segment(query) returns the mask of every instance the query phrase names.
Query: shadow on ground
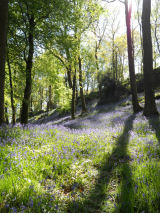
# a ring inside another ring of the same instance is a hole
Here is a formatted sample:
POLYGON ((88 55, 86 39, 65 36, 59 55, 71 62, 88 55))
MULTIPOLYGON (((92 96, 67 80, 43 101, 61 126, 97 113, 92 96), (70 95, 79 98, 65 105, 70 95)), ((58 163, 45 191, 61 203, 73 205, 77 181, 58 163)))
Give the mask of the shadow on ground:
POLYGON ((131 115, 126 121, 125 124, 124 129, 122 134, 117 140, 116 146, 110 156, 105 158, 103 163, 99 170, 99 174, 98 176, 95 184, 92 191, 91 190, 88 196, 83 203, 77 202, 70 203, 67 210, 67 213, 93 213, 110 212, 110 208, 106 206, 104 211, 102 207, 106 202, 109 197, 109 193, 107 193, 107 187, 109 184, 113 174, 114 170, 118 167, 120 167, 120 172, 119 177, 118 177, 121 189, 121 192, 117 198, 118 207, 116 208, 115 206, 115 212, 120 212, 129 213, 134 212, 133 209, 130 198, 132 198, 129 196, 133 196, 132 176, 131 174, 130 161, 132 160, 127 153, 127 147, 129 140, 129 133, 132 129, 133 125, 133 122, 135 118, 135 115, 131 115))
MULTIPOLYGON (((114 103, 102 105, 98 105, 97 103, 98 101, 93 104, 89 103, 87 107, 88 111, 84 116, 82 115, 81 117, 81 108, 79 107, 77 108, 76 119, 74 120, 71 119, 70 113, 62 114, 60 114, 56 111, 50 115, 48 116, 46 113, 42 116, 39 119, 35 120, 34 119, 30 120, 30 123, 35 124, 45 124, 49 123, 57 125, 63 125, 66 127, 73 129, 82 129, 87 127, 87 125, 84 125, 84 120, 90 122, 94 125, 94 123, 98 123, 98 126, 104 122, 104 120, 102 120, 103 116, 111 113, 115 113, 116 108, 119 106, 128 99, 126 98, 125 98, 120 101, 115 103, 114 103)), ((126 113, 126 111, 125 107, 121 107, 121 112, 126 113)), ((128 107, 132 108, 130 107, 132 106, 127 106, 127 110, 128 108, 128 107)), ((120 117, 119 114, 118 117, 120 117)))
POLYGON ((129 114, 130 116, 130 112, 126 111, 126 109, 127 108, 123 107, 116 109, 119 105, 119 103, 115 103, 117 104, 112 105, 114 104, 107 105, 102 107, 101 105, 100 109, 98 106, 97 109, 91 114, 86 115, 83 117, 78 117, 77 119, 68 121, 63 123, 64 126, 71 129, 77 129, 100 128, 106 129, 106 126, 112 126, 117 125, 118 119, 119 121, 126 120, 129 114))
POLYGON ((151 127, 155 132, 158 142, 160 143, 160 121, 159 116, 153 116, 155 117, 148 118, 149 124, 151 127))

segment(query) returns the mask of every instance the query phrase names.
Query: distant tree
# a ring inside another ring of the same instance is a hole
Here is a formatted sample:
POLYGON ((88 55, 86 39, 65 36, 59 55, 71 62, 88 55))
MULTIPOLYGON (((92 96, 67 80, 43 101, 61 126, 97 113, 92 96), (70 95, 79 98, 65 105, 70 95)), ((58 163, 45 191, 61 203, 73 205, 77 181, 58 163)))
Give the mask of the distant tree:
POLYGON ((57 58, 53 57, 53 54, 49 52, 51 51, 46 51, 45 53, 39 56, 34 59, 33 70, 33 74, 32 95, 32 102, 33 110, 34 112, 46 109, 48 106, 48 110, 50 110, 54 108, 54 107, 58 107, 59 112, 60 111, 69 111, 70 109, 71 95, 71 90, 65 82, 66 70, 59 60, 57 58))
MULTIPOLYGON (((129 69, 130 83, 131 87, 132 101, 133 109, 134 113, 136 113, 142 110, 142 109, 139 104, 138 101, 137 91, 136 84, 135 70, 134 59, 133 47, 131 31, 131 20, 132 4, 128 8, 128 0, 118 0, 121 2, 125 5, 125 12, 126 22, 127 34, 127 38, 128 56, 129 69)), ((110 3, 110 2, 114 2, 116 0, 105 0, 110 3)))
POLYGON ((157 32, 159 32, 158 27, 159 29, 159 21, 158 23, 159 19, 160 7, 160 2, 157 0, 156 0, 155 7, 154 12, 153 10, 154 14, 153 12, 154 18, 154 34, 156 42, 158 52, 160 55, 160 48, 159 39, 160 37, 158 37, 159 33, 157 32))
POLYGON ((6 0, 1 0, 0 3, 0 126, 4 121, 4 94, 5 76, 5 58, 6 48, 7 32, 8 14, 8 1, 6 0))
MULTIPOLYGON (((93 32, 95 36, 95 48, 94 53, 95 51, 94 55, 95 59, 96 71, 97 80, 98 86, 99 94, 101 97, 102 90, 101 85, 100 81, 101 83, 101 76, 99 64, 99 52, 101 48, 101 45, 104 39, 105 35, 108 22, 106 18, 106 16, 104 21, 103 19, 103 25, 100 20, 101 19, 95 20, 97 21, 93 23, 93 32)), ((104 13, 103 15, 105 15, 104 13)))
POLYGON ((160 47, 160 38, 159 25, 160 27, 159 22, 160 7, 160 3, 159 0, 155 0, 154 6, 152 10, 151 19, 151 23, 152 23, 151 27, 151 31, 153 42, 152 41, 153 47, 153 68, 157 68, 157 67, 159 64, 160 47))
POLYGON ((79 61, 79 83, 80 91, 80 95, 82 106, 82 114, 86 112, 87 111, 86 106, 84 95, 83 86, 83 81, 82 77, 83 79, 82 74, 82 61, 80 55, 78 59, 79 61))
POLYGON ((76 97, 76 75, 77 71, 76 68, 74 74, 73 79, 72 94, 71 109, 71 115, 72 119, 75 119, 75 115, 76 105, 76 99, 75 101, 76 97))
POLYGON ((111 15, 111 21, 110 19, 111 27, 110 25, 111 29, 111 36, 112 52, 112 63, 111 61, 112 67, 112 75, 114 80, 116 81, 116 77, 117 73, 116 64, 117 66, 116 60, 117 56, 116 56, 117 54, 115 41, 116 37, 117 32, 118 34, 119 26, 119 22, 117 22, 117 18, 118 14, 119 11, 114 11, 114 14, 111 15))
POLYGON ((99 15, 100 11, 100 8, 95 0, 88 1, 82 0, 75 0, 73 1, 61 1, 64 3, 59 5, 59 10, 60 10, 59 14, 62 14, 58 18, 56 24, 54 20, 55 20, 54 14, 51 14, 54 16, 50 16, 50 21, 46 25, 48 29, 53 29, 51 33, 50 38, 46 40, 46 44, 47 48, 51 50, 53 54, 62 64, 66 69, 67 77, 67 81, 69 86, 72 90, 72 95, 71 110, 72 118, 74 118, 74 112, 76 108, 74 103, 72 103, 76 101, 76 92, 79 79, 79 85, 80 95, 82 103, 82 114, 86 111, 86 107, 84 94, 83 89, 83 75, 84 73, 82 65, 83 57, 81 53, 81 45, 82 37, 99 15), (79 73, 79 78, 77 77, 79 73))
POLYGON ((143 44, 142 33, 142 29, 141 14, 141 0, 136 0, 137 9, 136 13, 138 13, 136 15, 139 27, 139 31, 140 41, 140 47, 141 47, 139 51, 140 51, 141 55, 140 60, 140 69, 142 74, 143 72, 143 44))
POLYGON ((41 44, 42 46, 42 44, 41 40, 45 33, 42 30, 44 23, 44 21, 48 18, 49 14, 49 12, 51 9, 50 0, 43 1, 33 0, 20 0, 16 1, 13 1, 13 2, 9 4, 10 14, 12 14, 10 18, 12 20, 13 18, 14 22, 10 21, 13 25, 9 27, 14 33, 15 31, 14 35, 11 40, 17 40, 17 42, 19 46, 19 50, 20 54, 23 59, 23 64, 25 64, 25 85, 22 103, 21 108, 21 123, 26 124, 28 121, 28 114, 31 94, 32 88, 32 70, 34 54, 38 48, 34 48, 37 46, 41 44))
POLYGON ((145 101, 144 112, 143 112, 145 116, 157 115, 158 113, 156 106, 155 101, 153 86, 153 60, 152 47, 151 28, 150 20, 151 10, 151 0, 143 0, 142 22, 143 43, 143 63, 144 81, 145 97, 145 101))
POLYGON ((115 45, 116 49, 115 50, 116 54, 118 57, 118 59, 116 61, 116 66, 117 70, 116 74, 117 78, 116 79, 121 82, 123 82, 124 78, 125 62, 127 59, 127 52, 126 35, 122 35, 118 37, 117 37, 115 41, 115 45))

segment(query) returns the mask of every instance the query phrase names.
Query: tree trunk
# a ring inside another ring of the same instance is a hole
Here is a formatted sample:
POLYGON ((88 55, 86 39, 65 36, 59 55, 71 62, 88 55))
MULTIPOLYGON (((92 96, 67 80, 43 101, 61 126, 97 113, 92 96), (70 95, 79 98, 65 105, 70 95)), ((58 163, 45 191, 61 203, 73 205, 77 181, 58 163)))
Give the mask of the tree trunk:
POLYGON ((155 28, 154 33, 156 41, 158 53, 160 54, 160 46, 157 35, 157 27, 159 26, 157 22, 158 22, 158 17, 156 17, 155 24, 155 28))
POLYGON ((70 90, 71 88, 72 90, 72 85, 73 87, 72 83, 71 72, 71 66, 70 64, 67 68, 67 78, 70 90))
POLYGON ((112 72, 113 78, 115 81, 115 43, 114 39, 115 35, 113 32, 112 39, 112 72))
POLYGON ((43 106, 43 88, 40 88, 40 110, 42 110, 43 106))
POLYGON ((4 115, 4 96, 5 78, 5 63, 6 47, 7 33, 8 15, 8 0, 1 0, 0 3, 0 125, 4 123, 5 116, 4 115))
POLYGON ((124 61, 124 55, 122 55, 120 61, 121 61, 120 72, 120 76, 121 84, 124 80, 124 72, 123 74, 124 70, 124 63, 125 59, 124 61))
POLYGON ((89 88, 89 79, 87 74, 87 86, 86 91, 88 96, 89 88))
POLYGON ((71 109, 71 115, 72 119, 75 119, 75 112, 76 106, 75 102, 76 90, 76 68, 75 71, 73 78, 72 94, 72 98, 71 109))
POLYGON ((117 50, 115 53, 115 80, 117 84, 118 78, 118 61, 117 50))
POLYGON ((30 112, 32 116, 33 110, 33 99, 31 95, 30 100, 30 112))
POLYGON ((96 66, 97 72, 97 79, 99 94, 101 98, 102 92, 100 80, 100 74, 99 70, 98 57, 98 45, 96 41, 95 55, 96 66))
POLYGON ((76 105, 78 105, 78 86, 76 82, 76 105))
POLYGON ((9 75, 10 89, 11 104, 12 112, 12 124, 15 125, 16 121, 16 112, 14 102, 13 86, 12 81, 12 75, 10 63, 9 58, 9 53, 7 53, 7 62, 9 71, 9 75))
POLYGON ((52 89, 51 85, 49 85, 49 89, 48 100, 48 111, 51 110, 52 106, 52 89))
POLYGON ((82 114, 86 112, 87 111, 86 107, 85 98, 83 92, 83 85, 82 74, 82 70, 81 57, 78 58, 79 62, 79 81, 80 91, 80 95, 82 107, 82 114))
POLYGON ((142 74, 143 72, 143 44, 142 33, 142 29, 141 18, 139 14, 138 8, 140 3, 140 1, 138 1, 137 14, 138 21, 140 33, 140 41, 142 53, 142 55, 141 59, 142 57, 141 61, 141 65, 140 68, 142 74))
POLYGON ((152 47, 151 28, 150 20, 151 8, 151 0, 143 0, 142 22, 143 41, 143 63, 144 81, 145 99, 144 115, 147 116, 157 115, 158 113, 156 106, 154 95, 153 84, 153 58, 152 47))
POLYGON ((28 122, 28 112, 30 97, 31 93, 32 79, 32 68, 33 60, 34 46, 33 35, 35 23, 34 22, 34 15, 32 14, 31 18, 29 20, 29 35, 28 39, 29 43, 29 50, 28 57, 26 61, 26 84, 25 88, 23 101, 22 104, 21 121, 22 124, 27 124, 28 122))
POLYGON ((125 0, 125 10, 126 20, 127 34, 127 38, 128 54, 129 70, 130 81, 131 87, 132 101, 133 109, 134 113, 136 113, 142 110, 142 109, 139 105, 138 101, 137 92, 136 80, 135 71, 134 61, 133 54, 133 50, 131 34, 131 23, 130 25, 131 17, 131 9, 132 8, 128 9, 128 0, 125 0))
POLYGON ((6 103, 5 106, 5 123, 8 124, 9 124, 8 111, 8 107, 6 103))

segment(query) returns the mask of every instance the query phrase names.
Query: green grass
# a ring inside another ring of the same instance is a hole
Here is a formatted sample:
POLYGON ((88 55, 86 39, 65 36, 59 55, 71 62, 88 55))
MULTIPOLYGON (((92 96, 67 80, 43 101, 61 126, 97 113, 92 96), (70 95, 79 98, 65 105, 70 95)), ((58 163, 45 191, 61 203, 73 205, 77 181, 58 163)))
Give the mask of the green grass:
POLYGON ((0 129, 1 146, 0 147, 0 212, 46 212, 101 213, 105 212, 110 213, 122 212, 126 213, 139 212, 160 212, 160 148, 158 140, 158 127, 153 132, 154 124, 159 121, 135 120, 135 117, 131 116, 124 123, 115 128, 108 127, 102 132, 95 130, 90 132, 81 130, 73 131, 60 127, 46 125, 37 126, 6 128, 0 129))

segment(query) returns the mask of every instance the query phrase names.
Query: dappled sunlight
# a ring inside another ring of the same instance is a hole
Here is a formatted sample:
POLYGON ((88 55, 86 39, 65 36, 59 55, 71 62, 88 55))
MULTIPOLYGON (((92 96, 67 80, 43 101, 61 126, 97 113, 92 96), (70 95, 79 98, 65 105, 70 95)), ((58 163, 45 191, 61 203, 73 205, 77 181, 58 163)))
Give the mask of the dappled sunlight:
POLYGON ((160 11, 160 1, 142 0, 53 0, 22 0, 14 1, 0 0, 0 7, 0 213, 7 213, 137 213, 160 213, 160 66, 160 33, 159 29, 160 11))
POLYGON ((151 170, 154 174, 156 168, 159 168, 159 158, 160 148, 157 141, 158 127, 154 129, 157 124, 158 120, 153 119, 152 123, 149 121, 140 113, 133 115, 123 107, 119 106, 117 110, 106 112, 92 114, 73 121, 63 121, 60 125, 48 123, 39 125, 31 124, 24 126, 18 125, 14 127, 2 127, 0 131, 1 137, 1 166, 0 187, 3 196, 1 196, 1 209, 11 209, 36 211, 33 209, 38 209, 39 212, 47 210, 57 212, 61 211, 68 212, 94 212, 98 211, 107 212, 120 212, 125 209, 125 212, 137 211, 139 208, 143 210, 147 208, 154 212, 154 207, 150 208, 152 198, 156 209, 159 195, 155 195, 159 189, 159 182, 158 177, 150 176, 151 170), (140 181, 144 178, 147 184, 142 186, 140 181), (154 188, 155 192, 153 195, 148 192, 154 188), (142 200, 148 199, 149 204, 142 200), (154 178, 154 183, 150 184, 154 178), (146 195, 141 197, 141 193, 146 195), (143 175, 140 171, 144 170, 143 175), (3 184, 7 181, 8 184, 3 184))

